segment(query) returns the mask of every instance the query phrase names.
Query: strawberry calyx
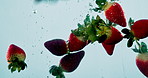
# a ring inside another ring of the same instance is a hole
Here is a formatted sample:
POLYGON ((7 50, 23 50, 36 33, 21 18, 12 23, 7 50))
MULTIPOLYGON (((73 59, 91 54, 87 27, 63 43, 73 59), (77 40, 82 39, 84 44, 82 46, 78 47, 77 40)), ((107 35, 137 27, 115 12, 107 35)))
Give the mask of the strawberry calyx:
POLYGON ((12 60, 8 60, 9 63, 8 68, 10 71, 11 69, 11 73, 12 73, 17 70, 18 70, 19 73, 20 71, 25 69, 26 66, 27 68, 27 64, 23 61, 18 61, 20 60, 16 57, 12 60))
POLYGON ((92 24, 92 19, 93 19, 95 18, 90 19, 90 17, 87 13, 85 20, 84 19, 84 24, 82 24, 78 23, 78 28, 74 30, 72 30, 72 33, 79 37, 79 36, 82 37, 83 37, 84 41, 89 40, 92 42, 96 41, 97 37, 96 36, 96 32, 95 28, 92 24))
POLYGON ((123 38, 128 39, 127 46, 127 47, 131 47, 132 46, 134 41, 137 40, 139 40, 135 38, 131 30, 130 30, 126 28, 122 29, 121 32, 125 34, 123 37, 123 38))
POLYGON ((132 48, 133 51, 137 53, 148 53, 148 49, 146 43, 142 42, 141 41, 141 45, 137 40, 136 42, 138 45, 138 49, 135 45, 135 48, 132 48))
POLYGON ((95 2, 98 6, 98 8, 96 8, 93 10, 97 12, 98 11, 103 11, 105 6, 106 6, 107 2, 107 0, 96 0, 95 2))
POLYGON ((95 12, 99 12, 100 14, 101 11, 105 11, 106 10, 111 6, 112 6, 113 3, 114 5, 115 0, 111 0, 109 3, 107 0, 96 0, 95 3, 99 6, 93 9, 95 12))
POLYGON ((62 68, 59 66, 59 67, 55 65, 51 66, 51 67, 49 71, 51 75, 52 74, 54 76, 56 76, 56 78, 65 78, 65 76, 64 76, 62 68))
MULTIPOLYGON (((120 31, 125 34, 123 38, 128 39, 127 46, 127 47, 131 47, 132 46, 134 41, 138 42, 136 41, 140 40, 138 38, 134 36, 134 32, 130 29, 125 28, 120 31)), ((130 28, 134 25, 134 20, 131 18, 130 17, 128 24, 130 28)))
POLYGON ((111 36, 111 33, 110 35, 111 31, 111 27, 114 26, 118 25, 117 24, 113 23, 112 22, 108 20, 104 21, 103 18, 102 20, 98 14, 95 19, 93 16, 90 20, 90 16, 88 15, 87 15, 84 21, 84 24, 82 24, 78 23, 78 28, 74 30, 72 30, 72 33, 79 37, 82 37, 84 41, 88 40, 89 41, 92 43, 96 41, 99 41, 97 42, 101 43, 111 36))
POLYGON ((128 22, 129 27, 131 28, 132 25, 134 25, 134 19, 130 18, 128 22))

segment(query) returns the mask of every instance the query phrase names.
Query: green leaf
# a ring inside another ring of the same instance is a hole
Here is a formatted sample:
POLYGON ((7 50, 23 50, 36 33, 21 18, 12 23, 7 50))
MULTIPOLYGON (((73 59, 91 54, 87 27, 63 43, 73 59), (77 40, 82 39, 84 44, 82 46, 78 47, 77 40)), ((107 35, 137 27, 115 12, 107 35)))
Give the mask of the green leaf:
POLYGON ((135 39, 131 38, 128 40, 127 47, 131 47, 133 44, 134 40, 135 39))
POLYGON ((125 28, 120 31, 125 34, 130 34, 130 33, 129 29, 125 28))
POLYGON ((124 35, 123 39, 124 38, 125 38, 129 39, 130 37, 130 35, 126 35, 128 34, 124 35))
POLYGON ((88 35, 88 40, 93 41, 91 42, 95 42, 97 39, 96 35, 96 31, 94 27, 92 26, 88 26, 86 29, 87 37, 88 35))
POLYGON ((49 71, 49 73, 53 75, 53 76, 57 76, 63 73, 62 69, 60 68, 62 67, 56 67, 58 66, 55 65, 51 66, 51 67, 49 71))
POLYGON ((136 45, 134 49, 131 49, 135 52, 138 52, 139 54, 139 49, 137 49, 136 45))
POLYGON ((8 69, 11 69, 12 65, 12 64, 11 62, 8 66, 8 69))
POLYGON ((147 52, 147 45, 143 42, 141 42, 141 51, 143 52, 147 52))
POLYGON ((93 8, 92 10, 96 12, 97 12, 102 9, 100 8, 93 8))
POLYGON ((89 25, 91 21, 90 20, 90 16, 91 15, 87 14, 85 20, 84 19, 84 24, 85 26, 89 25))
POLYGON ((16 71, 16 67, 12 67, 11 69, 11 73, 14 73, 12 72, 16 71))
POLYGON ((132 28, 130 27, 134 24, 134 20, 131 18, 130 18, 128 23, 130 28, 132 28))
POLYGON ((105 9, 103 8, 105 5, 107 1, 108 0, 96 0, 96 3, 101 10, 105 9))

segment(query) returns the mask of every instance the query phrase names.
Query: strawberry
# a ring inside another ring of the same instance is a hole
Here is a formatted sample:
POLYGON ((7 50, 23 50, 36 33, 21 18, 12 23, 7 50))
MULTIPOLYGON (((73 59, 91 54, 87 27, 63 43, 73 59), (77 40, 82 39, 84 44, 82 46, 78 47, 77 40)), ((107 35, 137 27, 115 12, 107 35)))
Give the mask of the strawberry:
POLYGON ((24 50, 17 46, 13 44, 11 44, 8 49, 7 53, 6 58, 9 64, 8 67, 8 69, 11 69, 11 73, 12 72, 16 71, 17 68, 18 72, 21 72, 19 71, 24 70, 27 65, 26 64, 24 61, 25 61, 26 55, 24 51, 24 50))
POLYGON ((65 72, 73 72, 79 65, 81 61, 84 56, 85 52, 83 51, 78 51, 80 52, 73 53, 66 55, 62 58, 61 59, 59 65, 60 66, 53 65, 50 70, 49 72, 54 76, 56 76, 56 78, 65 78, 64 74, 62 73, 65 72))
POLYGON ((82 49, 89 43, 85 40, 84 39, 82 36, 76 36, 75 34, 71 33, 69 37, 68 43, 68 47, 70 52, 75 51, 77 51, 82 49))
POLYGON ((142 39, 148 37, 148 19, 143 19, 136 21, 131 27, 131 31, 136 38, 138 39, 142 39))
POLYGON ((122 7, 117 3, 116 2, 112 3, 108 3, 108 4, 105 9, 105 14, 106 18, 112 22, 113 22, 120 25, 121 26, 126 27, 126 21, 123 10, 122 11, 122 7))
POLYGON ((131 29, 125 29, 127 28, 123 29, 122 28, 122 32, 126 35, 123 37, 129 39, 127 45, 129 47, 131 47, 132 46, 134 41, 137 41, 144 38, 148 37, 148 19, 142 19, 135 22, 134 21, 134 20, 130 18, 129 20, 129 24, 131 29))
POLYGON ((139 70, 147 77, 148 77, 148 52, 147 45, 143 42, 142 41, 140 45, 139 43, 139 48, 138 50, 135 46, 135 49, 133 49, 134 52, 138 52, 139 53, 136 58, 136 64, 139 70))
POLYGON ((123 10, 120 4, 116 2, 108 2, 105 0, 96 0, 96 4, 100 7, 95 9, 102 10, 106 13, 105 14, 106 18, 110 21, 119 25, 123 27, 126 27, 126 21, 123 10))
MULTIPOLYGON (((122 34, 115 28, 111 26, 110 25, 110 29, 109 32, 106 33, 107 37, 107 39, 102 43, 109 44, 116 44, 122 40, 123 38, 122 34)), ((104 30, 107 31, 109 30, 104 30)))
POLYGON ((110 26, 99 26, 98 30, 97 28, 97 33, 100 37, 100 39, 98 40, 101 44, 102 43, 103 46, 108 54, 111 55, 113 54, 113 52, 115 45, 116 44, 122 40, 123 38, 122 34, 114 27, 110 26), (104 40, 103 38, 104 36, 104 40))
POLYGON ((63 57, 60 61, 60 67, 62 67, 63 71, 66 72, 71 72, 75 70, 78 66, 80 63, 80 62, 84 56, 85 52, 84 51, 80 51, 76 53, 69 54, 63 57))
POLYGON ((108 44, 102 43, 102 45, 108 54, 108 55, 112 55, 114 50, 115 44, 108 44))
POLYGON ((52 39, 54 40, 46 41, 44 44, 44 46, 53 54, 59 56, 61 56, 67 53, 67 46, 66 42, 62 39, 52 39))
POLYGON ((136 60, 136 64, 140 71, 147 77, 148 77, 148 53, 141 53, 137 55, 136 60))

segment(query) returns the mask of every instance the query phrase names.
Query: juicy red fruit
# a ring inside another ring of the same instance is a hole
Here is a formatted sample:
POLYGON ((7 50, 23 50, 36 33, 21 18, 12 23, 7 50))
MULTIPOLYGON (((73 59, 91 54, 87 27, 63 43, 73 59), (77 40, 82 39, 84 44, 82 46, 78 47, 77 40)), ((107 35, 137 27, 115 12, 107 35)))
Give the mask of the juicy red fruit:
POLYGON ((68 47, 70 52, 75 51, 81 50, 82 49, 87 45, 87 41, 85 41, 82 37, 78 37, 72 33, 71 33, 69 37, 68 43, 68 47))
POLYGON ((142 39, 148 37, 148 20, 146 19, 141 19, 143 20, 139 20, 134 23, 131 27, 131 31, 132 31, 134 36, 139 39, 142 39))
POLYGON ((26 57, 26 55, 24 51, 24 50, 17 46, 13 44, 11 44, 8 49, 7 56, 6 57, 8 62, 12 62, 10 61, 14 60, 15 57, 19 58, 19 61, 24 61, 26 57), (22 55, 18 57, 17 56, 17 55, 22 55))
POLYGON ((105 15, 108 20, 112 22, 120 25, 121 26, 126 27, 126 21, 122 7, 117 3, 116 2, 112 3, 108 3, 112 5, 111 6, 105 10, 105 15))
POLYGON ((26 66, 27 68, 27 64, 24 62, 26 58, 26 54, 25 54, 24 50, 17 46, 13 44, 11 44, 8 49, 8 51, 6 57, 8 64, 9 62, 8 69, 12 70, 10 71, 13 72, 17 70, 18 70, 19 73, 20 71, 25 69, 26 66))
POLYGON ((115 28, 111 26, 110 25, 110 30, 106 30, 111 32, 109 33, 108 31, 108 33, 107 37, 108 35, 107 39, 103 42, 102 43, 103 46, 106 51, 109 55, 112 55, 116 44, 120 42, 123 38, 122 34, 115 28))
POLYGON ((62 39, 54 39, 49 41, 48 41, 44 43, 44 46, 53 54, 59 56, 61 56, 67 53, 67 46, 66 42, 62 39))
POLYGON ((110 25, 111 31, 110 35, 111 33, 110 37, 109 37, 103 42, 106 44, 116 44, 122 40, 123 38, 122 34, 115 28, 111 26, 110 25))
POLYGON ((143 53, 145 54, 138 54, 137 58, 136 59, 136 64, 139 70, 147 77, 148 77, 148 53, 143 53))
POLYGON ((80 51, 76 53, 69 54, 65 56, 60 60, 60 64, 59 64, 62 69, 66 72, 71 72, 75 70, 79 65, 81 61, 84 56, 85 52, 84 51, 80 51))

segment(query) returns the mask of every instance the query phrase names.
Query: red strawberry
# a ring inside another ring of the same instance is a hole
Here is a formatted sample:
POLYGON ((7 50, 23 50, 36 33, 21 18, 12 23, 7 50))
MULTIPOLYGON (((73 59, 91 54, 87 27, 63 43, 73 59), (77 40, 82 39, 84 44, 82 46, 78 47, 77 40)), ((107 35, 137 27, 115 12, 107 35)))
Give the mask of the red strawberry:
MULTIPOLYGON (((116 44, 122 40, 123 38, 122 34, 115 28, 111 26, 110 27, 110 33, 107 32, 106 35, 107 35, 107 39, 102 43, 109 44, 116 44)), ((107 31, 109 30, 104 30, 107 31)))
POLYGON ((61 39, 54 39, 49 41, 48 41, 44 43, 44 46, 53 54, 59 56, 61 56, 67 53, 67 45, 65 41, 61 39))
POLYGON ((148 37, 148 19, 144 19, 136 21, 131 27, 131 30, 133 34, 136 38, 141 39, 148 37))
POLYGON ((139 47, 139 50, 135 45, 135 48, 131 50, 133 50, 135 52, 139 53, 136 58, 136 64, 139 70, 147 77, 148 77, 148 50, 147 45, 143 42, 141 42, 141 44, 137 42, 139 47))
POLYGON ((103 42, 102 43, 103 46, 108 54, 111 55, 113 54, 113 52, 115 45, 116 44, 122 40, 123 38, 122 34, 115 28, 111 26, 107 27, 108 26, 99 26, 98 34, 103 35, 103 36, 106 35, 107 36, 103 42))
POLYGON ((132 46, 134 41, 139 41, 137 40, 142 39, 148 37, 148 19, 142 19, 135 22, 134 21, 134 20, 130 18, 129 21, 129 23, 131 30, 127 29, 128 28, 122 29, 122 32, 126 35, 123 37, 129 39, 127 45, 129 47, 131 47, 132 46))
POLYGON ((102 43, 103 46, 106 51, 109 55, 112 55, 114 50, 115 44, 110 44, 112 45, 108 44, 102 43))
POLYGON ((123 10, 120 4, 116 2, 107 2, 107 0, 96 0, 96 4, 98 5, 98 8, 93 9, 96 11, 100 10, 99 11, 99 12, 102 11, 106 12, 105 13, 106 18, 110 21, 114 23, 118 24, 123 27, 126 27, 126 21, 123 10))
POLYGON ((61 59, 59 65, 60 66, 53 65, 50 70, 49 72, 54 76, 56 76, 56 78, 65 78, 64 74, 62 73, 65 72, 73 72, 79 65, 81 61, 84 56, 85 52, 83 51, 79 51, 79 52, 66 55, 62 58, 61 59))
POLYGON ((120 25, 121 26, 125 27, 126 25, 126 21, 123 10, 122 9, 122 8, 118 3, 114 2, 112 3, 108 3, 106 7, 105 8, 105 15, 108 20, 112 22, 120 25))
POLYGON ((148 77, 148 53, 142 53, 138 54, 138 56, 136 58, 136 64, 140 71, 147 77, 148 77))
POLYGON ((72 32, 69 37, 68 43, 68 47, 70 52, 75 51, 77 51, 83 49, 88 43, 89 42, 85 41, 83 37, 74 35, 72 32))
POLYGON ((17 68, 18 72, 21 72, 19 71, 24 70, 27 65, 26 64, 24 61, 25 61, 26 55, 24 51, 24 50, 17 46, 13 44, 11 44, 8 49, 8 51, 6 57, 7 60, 9 64, 8 69, 11 69, 11 73, 12 72, 16 71, 17 68))
POLYGON ((80 63, 80 62, 84 56, 85 52, 84 51, 80 51, 76 53, 69 54, 63 57, 60 61, 60 66, 63 70, 63 71, 67 72, 71 72, 75 70, 78 66, 80 63))

